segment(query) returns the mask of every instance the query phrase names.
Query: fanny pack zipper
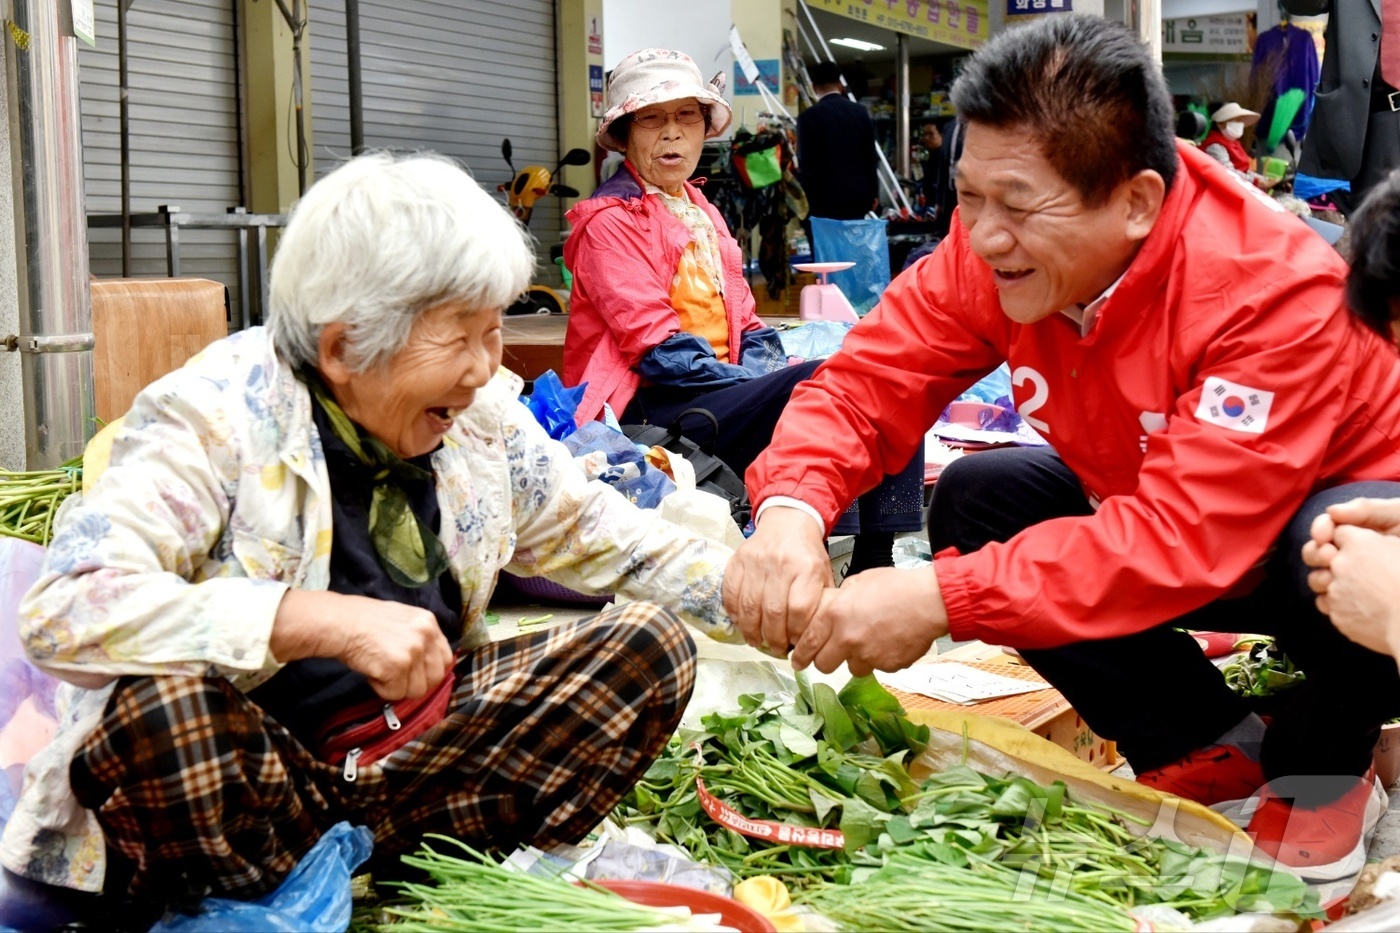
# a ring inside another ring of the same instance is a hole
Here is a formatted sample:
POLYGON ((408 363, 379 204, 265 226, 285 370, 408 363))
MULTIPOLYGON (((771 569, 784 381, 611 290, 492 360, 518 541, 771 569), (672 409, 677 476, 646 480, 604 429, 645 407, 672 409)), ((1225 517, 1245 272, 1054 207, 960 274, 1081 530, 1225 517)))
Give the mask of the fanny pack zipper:
POLYGON ((345 781, 352 782, 356 780, 358 772, 357 764, 362 752, 361 748, 356 747, 347 752, 344 764, 343 775, 345 781))

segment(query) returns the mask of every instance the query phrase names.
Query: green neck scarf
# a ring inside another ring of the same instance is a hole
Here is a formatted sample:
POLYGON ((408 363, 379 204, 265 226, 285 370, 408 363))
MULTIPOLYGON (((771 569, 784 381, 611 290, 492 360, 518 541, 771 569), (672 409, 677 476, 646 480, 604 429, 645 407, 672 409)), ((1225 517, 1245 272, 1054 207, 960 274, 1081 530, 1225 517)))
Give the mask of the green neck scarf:
POLYGON ((368 434, 347 415, 334 399, 318 373, 306 366, 297 373, 324 411, 336 436, 372 473, 373 490, 369 515, 370 538, 379 561, 394 582, 408 588, 419 588, 434 580, 449 567, 447 553, 437 536, 411 509, 402 481, 432 481, 431 473, 402 459, 378 439, 368 434))

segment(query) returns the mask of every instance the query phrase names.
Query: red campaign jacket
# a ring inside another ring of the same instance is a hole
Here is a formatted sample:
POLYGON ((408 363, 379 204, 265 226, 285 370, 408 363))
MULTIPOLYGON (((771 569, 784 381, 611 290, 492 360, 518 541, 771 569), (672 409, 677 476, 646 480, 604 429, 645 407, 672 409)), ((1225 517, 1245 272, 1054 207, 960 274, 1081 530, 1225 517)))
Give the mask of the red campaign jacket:
POLYGON ((771 444, 746 474, 754 506, 773 495, 791 496, 814 506, 830 526, 846 502, 904 464, 948 401, 1004 359, 1010 362, 1017 409, 1050 441, 1098 507, 1091 517, 1058 517, 968 555, 934 556, 952 636, 1031 649, 1141 632, 1229 594, 1263 558, 1306 497, 1320 489, 1362 479, 1400 479, 1400 355, 1374 334, 1352 323, 1344 306, 1345 263, 1317 235, 1205 155, 1183 146, 1180 169, 1159 221, 1085 338, 1064 314, 1022 327, 1003 316, 989 268, 970 251, 965 228, 958 222, 937 250, 891 283, 878 307, 849 333, 842 349, 790 400, 771 444), (1225 392, 1213 416, 1201 407, 1207 380, 1273 393, 1261 434, 1209 423, 1258 415, 1258 393, 1225 392))
MULTIPOLYGON (((588 199, 580 202, 566 214, 573 227, 564 245, 565 262, 574 277, 563 357, 563 383, 568 386, 588 384, 575 416, 580 425, 598 418, 606 401, 619 418, 642 382, 634 368, 646 353, 680 331, 679 317, 670 302, 671 283, 691 234, 655 197, 645 194, 632 167, 626 163, 588 199)), ((709 215, 717 232, 725 280, 724 300, 729 331, 728 342, 737 363, 741 351, 743 334, 766 326, 756 315, 754 298, 744 278, 741 251, 720 214, 689 181, 684 186, 692 201, 709 215)))

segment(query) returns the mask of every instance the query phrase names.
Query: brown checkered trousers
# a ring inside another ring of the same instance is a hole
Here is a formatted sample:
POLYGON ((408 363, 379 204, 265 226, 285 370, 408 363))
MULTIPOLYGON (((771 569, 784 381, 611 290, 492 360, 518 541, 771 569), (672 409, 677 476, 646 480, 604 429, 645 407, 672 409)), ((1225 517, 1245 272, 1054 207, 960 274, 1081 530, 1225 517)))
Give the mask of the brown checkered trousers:
POLYGON ((579 622, 484 645, 461 658, 448 716, 425 734, 347 780, 345 768, 321 762, 223 678, 131 677, 119 683, 105 719, 70 765, 70 778, 78 799, 97 814, 108 844, 132 863, 131 897, 168 903, 208 894, 250 899, 274 889, 327 828, 342 819, 366 825, 375 833, 375 864, 388 867, 429 832, 448 834, 478 847, 509 851, 525 841, 543 847, 579 840, 600 822, 657 756, 677 726, 694 684, 695 646, 675 615, 654 604, 637 601, 579 622))

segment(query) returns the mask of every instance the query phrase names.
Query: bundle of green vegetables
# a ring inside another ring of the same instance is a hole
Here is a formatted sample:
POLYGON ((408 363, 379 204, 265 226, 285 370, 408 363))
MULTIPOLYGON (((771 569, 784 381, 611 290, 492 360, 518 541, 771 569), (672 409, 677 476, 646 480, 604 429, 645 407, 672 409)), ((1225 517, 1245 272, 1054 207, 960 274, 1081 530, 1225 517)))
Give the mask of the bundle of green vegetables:
POLYGON ((822 884, 799 893, 796 900, 848 930, 929 931, 1033 930, 1038 931, 1131 931, 1138 928, 1137 922, 1124 908, 1073 892, 1037 892, 1023 883, 1022 873, 994 862, 980 862, 976 871, 939 861, 915 850, 893 854, 886 865, 860 885, 822 884))
POLYGON ((1249 636, 1248 641, 1237 644, 1236 648, 1248 646, 1244 653, 1233 658, 1221 668, 1227 684, 1237 694, 1248 697, 1260 697, 1269 696, 1296 685, 1305 676, 1277 646, 1273 638, 1265 636, 1249 636))
MULTIPOLYGON (((510 868, 450 837, 428 834, 418 853, 402 857, 405 864, 422 870, 430 879, 428 883, 399 882, 402 897, 380 907, 383 923, 374 925, 399 933, 489 933, 533 933, 544 930, 625 931, 657 930, 696 931, 727 929, 699 916, 693 917, 671 910, 641 905, 588 882, 576 885, 557 877, 541 877, 510 868), (463 857, 436 851, 425 841, 432 838, 461 850, 463 857)), ((372 925, 360 922, 359 929, 372 925)))
MULTIPOLYGON (((1074 802, 1062 781, 1046 787, 1020 776, 993 777, 960 763, 917 783, 905 766, 927 743, 927 729, 907 722, 897 701, 871 678, 861 678, 839 693, 801 681, 799 695, 791 704, 754 695, 740 698, 741 712, 704 717, 702 733, 680 734, 613 815, 626 823, 648 825, 658 839, 679 844, 699 859, 725 865, 740 876, 779 875, 821 912, 841 921, 843 897, 855 917, 875 903, 893 879, 949 903, 966 901, 970 884, 1002 886, 1001 896, 1029 898, 1039 905, 1058 898, 1113 911, 1153 904, 1167 905, 1199 920, 1249 910, 1317 916, 1317 899, 1295 876, 1164 840, 1140 837, 1145 820, 1099 805, 1074 802), (743 816, 805 826, 840 827, 845 850, 807 849, 752 839, 711 822, 700 808, 695 777, 743 816)), ((1003 927, 1001 914, 981 913, 964 928, 1003 927)), ((881 915, 854 926, 890 928, 881 915)), ((926 911, 913 928, 930 928, 926 911)), ((897 915, 905 908, 885 905, 897 915)))
POLYGON ((919 790, 902 764, 907 755, 920 753, 928 740, 928 727, 917 727, 904 718, 900 704, 871 677, 854 680, 839 695, 828 686, 800 680, 800 695, 790 703, 756 694, 739 696, 740 711, 705 715, 700 732, 681 731, 613 814, 623 824, 648 824, 658 839, 679 843, 701 860, 726 866, 740 876, 777 875, 796 884, 835 876, 851 864, 846 852, 758 842, 709 821, 702 811, 695 777, 702 778, 708 791, 747 817, 806 827, 837 827, 858 845, 878 834, 879 818, 903 809, 902 799, 919 790))
POLYGON ((67 496, 81 488, 82 460, 81 456, 53 470, 21 472, 0 471, 0 534, 17 538, 47 546, 52 530, 53 519, 60 505, 67 496))

